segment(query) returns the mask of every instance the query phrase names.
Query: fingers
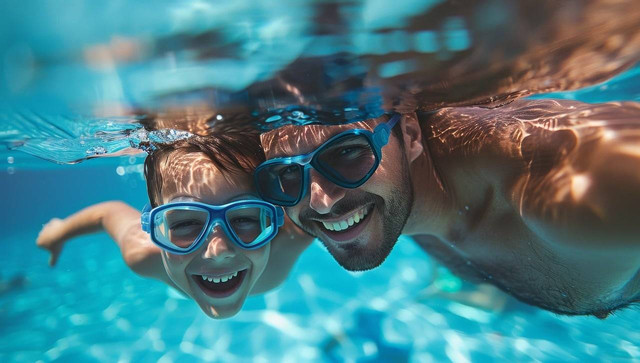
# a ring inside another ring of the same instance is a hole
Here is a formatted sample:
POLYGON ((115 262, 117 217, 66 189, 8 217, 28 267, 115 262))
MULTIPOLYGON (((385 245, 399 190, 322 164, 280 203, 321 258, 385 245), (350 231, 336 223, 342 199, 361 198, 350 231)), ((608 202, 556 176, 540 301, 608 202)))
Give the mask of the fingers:
POLYGON ((60 253, 59 249, 58 251, 52 251, 50 255, 49 261, 49 265, 50 267, 54 267, 58 260, 60 253))
POLYGON ((58 218, 54 218, 42 226, 43 227, 36 240, 36 246, 50 252, 49 265, 54 266, 57 262, 62 246, 60 236, 61 232, 60 229, 62 225, 62 220, 58 218))

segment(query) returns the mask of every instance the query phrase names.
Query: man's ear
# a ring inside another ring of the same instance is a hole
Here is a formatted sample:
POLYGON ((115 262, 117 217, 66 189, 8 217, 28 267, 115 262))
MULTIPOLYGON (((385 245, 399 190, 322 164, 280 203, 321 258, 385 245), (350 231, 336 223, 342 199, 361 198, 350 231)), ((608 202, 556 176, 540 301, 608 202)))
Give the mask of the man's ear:
POLYGON ((410 113, 408 114, 403 114, 400 125, 401 126, 406 155, 409 162, 410 163, 417 159, 424 151, 424 147, 423 142, 421 129, 415 113, 410 113))

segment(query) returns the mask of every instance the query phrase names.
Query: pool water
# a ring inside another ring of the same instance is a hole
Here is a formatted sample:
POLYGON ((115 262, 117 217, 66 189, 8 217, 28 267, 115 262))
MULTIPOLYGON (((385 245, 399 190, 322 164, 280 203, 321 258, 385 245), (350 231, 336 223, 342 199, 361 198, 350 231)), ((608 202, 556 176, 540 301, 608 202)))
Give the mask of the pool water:
POLYGON ((409 240, 403 237, 386 262, 373 271, 352 274, 340 268, 319 243, 315 242, 301 257, 285 283, 275 291, 248 299, 242 311, 232 319, 216 321, 205 316, 197 305, 161 283, 137 277, 124 265, 117 248, 104 233, 69 241, 55 269, 47 266, 47 254, 35 247, 35 239, 42 223, 54 216, 61 217, 91 203, 118 198, 138 207, 145 203, 144 183, 139 173, 118 174, 117 169, 140 165, 140 158, 119 158, 99 165, 59 166, 44 170, 17 169, 10 175, 5 172, 0 181, 4 205, 0 227, 3 231, 0 276, 5 287, 0 295, 0 362, 146 362, 241 361, 266 362, 334 361, 491 362, 497 359, 507 361, 623 361, 640 359, 640 310, 630 308, 617 312, 605 320, 589 317, 561 317, 507 298, 500 311, 446 298, 446 293, 470 287, 435 266, 433 261, 409 240))
POLYGON ((54 269, 47 265, 48 255, 34 246, 40 227, 53 217, 64 217, 90 204, 118 198, 140 209, 147 201, 140 149, 148 142, 175 140, 204 125, 184 124, 147 132, 139 121, 167 107, 190 107, 204 102, 220 121, 239 111, 267 128, 289 123, 358 121, 385 112, 467 105, 499 106, 517 97, 572 99, 587 103, 640 101, 640 10, 636 0, 487 0, 470 2, 430 0, 297 1, 146 1, 31 0, 0 4, 0 356, 0 362, 171 362, 222 361, 349 362, 640 361, 640 309, 632 306, 601 320, 594 317, 564 317, 529 306, 484 285, 478 287, 465 283, 438 265, 409 239, 402 237, 385 263, 370 272, 347 273, 317 241, 301 256, 286 282, 273 292, 249 298, 240 314, 218 322, 205 316, 197 305, 160 282, 139 278, 126 267, 116 246, 104 232, 69 241, 54 269))

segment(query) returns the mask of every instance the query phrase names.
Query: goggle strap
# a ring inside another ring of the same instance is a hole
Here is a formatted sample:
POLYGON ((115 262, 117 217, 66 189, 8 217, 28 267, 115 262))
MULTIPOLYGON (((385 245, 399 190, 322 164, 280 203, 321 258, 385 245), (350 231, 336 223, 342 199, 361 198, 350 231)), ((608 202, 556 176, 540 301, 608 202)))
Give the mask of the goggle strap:
POLYGON ((151 208, 150 204, 147 203, 143 209, 142 211, 141 218, 141 224, 142 230, 148 233, 150 232, 149 226, 150 224, 150 214, 151 208))
POLYGON ((276 222, 278 227, 279 227, 283 226, 284 222, 284 212, 283 208, 279 207, 276 207, 276 222))
POLYGON ((373 138, 375 145, 379 147, 385 146, 388 142, 390 134, 392 129, 400 119, 400 114, 394 114, 391 119, 387 122, 379 125, 375 128, 373 138))

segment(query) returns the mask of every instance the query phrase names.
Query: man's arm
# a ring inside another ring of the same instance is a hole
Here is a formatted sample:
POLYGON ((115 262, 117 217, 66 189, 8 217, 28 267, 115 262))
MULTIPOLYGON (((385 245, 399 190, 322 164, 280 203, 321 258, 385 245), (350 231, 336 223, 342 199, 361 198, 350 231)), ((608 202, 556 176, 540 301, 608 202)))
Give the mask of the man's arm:
POLYGON ((547 241, 558 246, 613 253, 635 261, 636 266, 640 266, 640 103, 617 103, 593 105, 567 101, 548 101, 547 111, 524 123, 525 136, 521 143, 522 156, 528 165, 528 171, 521 176, 512 189, 512 199, 527 225, 547 241))
POLYGON ((120 249, 123 258, 128 267, 139 275, 157 279, 166 283, 171 286, 176 287, 165 272, 161 257, 161 250, 150 241, 148 234, 141 230, 140 217, 140 212, 126 204, 118 201, 109 201, 90 206, 64 219, 54 218, 43 227, 36 241, 37 246, 47 250, 51 253, 49 264, 54 267, 66 241, 75 237, 104 230, 108 233, 120 249))

